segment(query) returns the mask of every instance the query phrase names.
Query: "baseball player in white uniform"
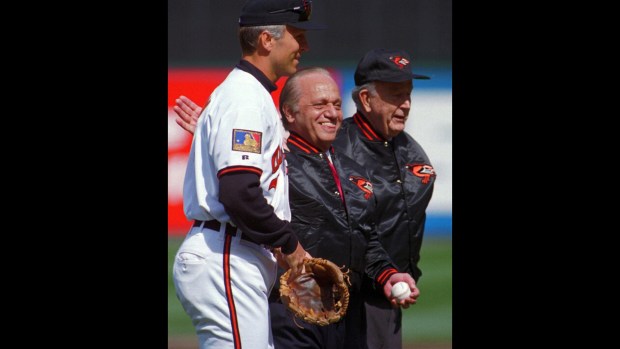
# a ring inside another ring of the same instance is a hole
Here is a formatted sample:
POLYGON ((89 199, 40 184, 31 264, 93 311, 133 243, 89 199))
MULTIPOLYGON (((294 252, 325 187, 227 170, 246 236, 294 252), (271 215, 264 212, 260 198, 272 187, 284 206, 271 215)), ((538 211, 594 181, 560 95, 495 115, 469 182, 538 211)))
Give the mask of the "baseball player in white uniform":
POLYGON ((186 170, 183 193, 185 215, 194 223, 177 253, 173 269, 173 277, 177 295, 195 327, 201 348, 273 348, 269 316, 268 297, 275 281, 277 262, 296 273, 304 257, 309 257, 299 242, 289 223, 291 214, 288 199, 288 181, 283 155, 283 133, 279 115, 270 93, 276 89, 275 81, 281 76, 295 73, 301 53, 309 49, 304 35, 306 29, 323 29, 323 26, 308 22, 312 3, 304 0, 248 0, 242 9, 239 32, 243 54, 241 60, 222 83, 213 92, 197 123, 186 170), (274 247, 282 251, 278 261, 271 252, 274 247))

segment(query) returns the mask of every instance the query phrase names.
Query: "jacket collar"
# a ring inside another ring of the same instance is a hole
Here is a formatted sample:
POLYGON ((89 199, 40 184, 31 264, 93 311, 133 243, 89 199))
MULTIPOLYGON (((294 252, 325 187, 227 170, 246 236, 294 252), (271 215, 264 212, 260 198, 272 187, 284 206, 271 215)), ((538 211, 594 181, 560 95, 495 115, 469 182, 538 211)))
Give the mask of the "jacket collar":
POLYGON ((361 112, 357 111, 353 116, 354 121, 357 126, 359 130, 368 140, 373 141, 383 141, 381 142, 387 141, 380 134, 380 133, 375 130, 365 116, 361 112))
MULTIPOLYGON (((303 152, 309 154, 316 154, 323 153, 319 149, 312 145, 298 134, 294 131, 290 131, 290 134, 287 140, 287 144, 289 149, 303 152)), ((330 151, 334 152, 333 151, 333 147, 330 146, 330 151)))

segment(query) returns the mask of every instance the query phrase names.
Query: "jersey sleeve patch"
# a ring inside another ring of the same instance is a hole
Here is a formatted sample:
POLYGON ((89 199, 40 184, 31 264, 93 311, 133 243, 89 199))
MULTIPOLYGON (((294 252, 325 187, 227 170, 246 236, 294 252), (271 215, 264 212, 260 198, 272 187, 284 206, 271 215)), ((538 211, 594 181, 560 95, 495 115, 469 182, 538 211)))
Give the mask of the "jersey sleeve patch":
POLYGON ((232 149, 233 151, 250 152, 254 153, 261 154, 262 138, 262 132, 256 131, 247 130, 239 129, 233 129, 233 140, 232 149))

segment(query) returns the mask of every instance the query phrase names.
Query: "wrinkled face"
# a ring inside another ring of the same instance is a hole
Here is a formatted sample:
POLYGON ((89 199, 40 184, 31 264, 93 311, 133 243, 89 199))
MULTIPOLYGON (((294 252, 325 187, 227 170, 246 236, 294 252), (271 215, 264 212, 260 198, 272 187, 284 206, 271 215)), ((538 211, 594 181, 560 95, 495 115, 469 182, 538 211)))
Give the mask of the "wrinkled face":
POLYGON ((271 53, 271 57, 275 72, 277 76, 287 76, 295 73, 302 53, 308 51, 309 47, 305 35, 305 30, 300 29, 287 25, 283 37, 278 40, 275 40, 274 47, 271 53))
POLYGON ((375 81, 376 94, 370 94, 368 100, 368 104, 365 108, 366 115, 374 128, 381 133, 385 138, 390 139, 402 132, 405 128, 405 123, 408 117, 411 106, 411 95, 413 87, 411 80, 403 82, 385 82, 375 81))
POLYGON ((289 129, 298 133, 305 139, 322 151, 328 150, 335 138, 336 134, 342 123, 341 98, 337 84, 332 78, 323 74, 316 73, 303 76, 298 80, 301 96, 298 105, 298 111, 292 113, 286 116, 289 123, 289 129))

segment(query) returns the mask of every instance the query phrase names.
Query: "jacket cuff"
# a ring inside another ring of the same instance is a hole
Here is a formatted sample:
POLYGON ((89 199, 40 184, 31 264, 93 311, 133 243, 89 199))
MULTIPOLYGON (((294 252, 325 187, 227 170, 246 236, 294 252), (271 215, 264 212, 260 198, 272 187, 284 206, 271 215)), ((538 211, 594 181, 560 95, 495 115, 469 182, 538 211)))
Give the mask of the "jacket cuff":
POLYGON ((379 285, 384 286, 386 282, 387 282, 391 275, 398 273, 398 272, 395 268, 389 267, 379 273, 375 281, 379 284, 379 285))

